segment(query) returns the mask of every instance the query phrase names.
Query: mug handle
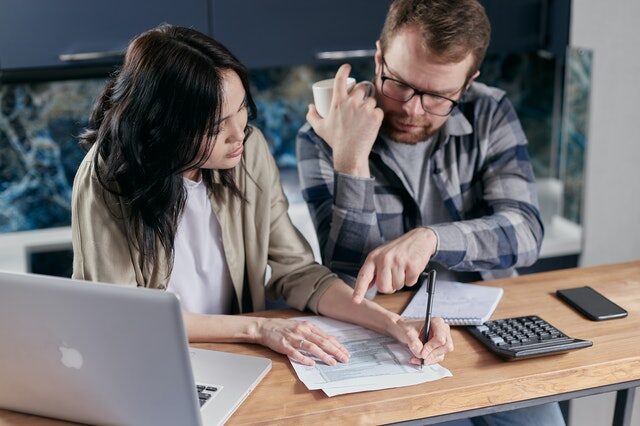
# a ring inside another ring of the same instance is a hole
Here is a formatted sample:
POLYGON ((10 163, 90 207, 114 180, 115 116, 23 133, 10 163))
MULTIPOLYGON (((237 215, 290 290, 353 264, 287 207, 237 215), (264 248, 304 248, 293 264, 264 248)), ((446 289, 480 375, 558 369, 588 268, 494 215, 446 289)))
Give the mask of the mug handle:
POLYGON ((359 82, 355 85, 362 85, 367 86, 363 99, 370 97, 375 95, 376 90, 375 85, 370 81, 365 81, 367 80, 359 82))

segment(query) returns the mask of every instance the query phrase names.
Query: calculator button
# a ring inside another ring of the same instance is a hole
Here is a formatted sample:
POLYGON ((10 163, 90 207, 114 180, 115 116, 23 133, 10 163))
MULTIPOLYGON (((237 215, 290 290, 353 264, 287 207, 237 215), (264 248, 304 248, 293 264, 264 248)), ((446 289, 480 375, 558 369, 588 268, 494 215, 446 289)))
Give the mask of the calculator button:
POLYGON ((491 340, 494 344, 504 343, 504 339, 498 336, 494 336, 496 337, 492 337, 491 340))

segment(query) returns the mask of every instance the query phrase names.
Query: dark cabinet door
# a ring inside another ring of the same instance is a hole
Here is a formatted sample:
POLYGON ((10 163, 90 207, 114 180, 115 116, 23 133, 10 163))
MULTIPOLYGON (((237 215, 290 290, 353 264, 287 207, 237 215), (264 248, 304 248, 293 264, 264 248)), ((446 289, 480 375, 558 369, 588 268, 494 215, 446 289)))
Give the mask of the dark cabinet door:
MULTIPOLYGON (((151 2, 118 0, 105 1, 83 0, 0 0, 0 69, 7 71, 56 67, 64 70, 78 64, 106 64, 117 63, 123 50, 134 35, 164 22, 192 27, 213 36, 227 46, 244 63, 252 68, 304 64, 318 64, 328 60, 346 61, 357 56, 372 56, 391 0, 155 0, 151 2)), ((482 0, 491 21, 493 32, 489 51, 495 53, 543 49, 562 56, 568 40, 570 0, 482 0)))
MULTIPOLYGON (((211 28, 213 36, 227 46, 244 63, 251 68, 303 64, 317 64, 330 59, 343 60, 359 56, 372 56, 384 22, 391 0, 211 0, 211 28)), ((492 36, 488 53, 504 54, 514 52, 544 50, 562 57, 567 44, 570 15, 570 0, 480 0, 485 7, 492 26, 492 36)))
POLYGON ((116 62, 130 40, 137 34, 164 22, 193 27, 204 32, 208 32, 208 0, 154 0, 149 2, 138 0, 113 0, 105 1, 83 0, 0 0, 0 68, 4 70, 27 69, 87 63, 99 63, 116 62))
POLYGON ((484 7, 491 22, 492 28, 491 42, 487 52, 501 54, 519 52, 543 50, 555 55, 564 56, 566 47, 568 44, 571 0, 480 0, 484 7))
POLYGON ((301 64, 316 64, 326 60, 350 58, 356 56, 372 56, 391 0, 323 0, 211 0, 211 27, 213 36, 228 47, 244 64, 252 68, 301 64))

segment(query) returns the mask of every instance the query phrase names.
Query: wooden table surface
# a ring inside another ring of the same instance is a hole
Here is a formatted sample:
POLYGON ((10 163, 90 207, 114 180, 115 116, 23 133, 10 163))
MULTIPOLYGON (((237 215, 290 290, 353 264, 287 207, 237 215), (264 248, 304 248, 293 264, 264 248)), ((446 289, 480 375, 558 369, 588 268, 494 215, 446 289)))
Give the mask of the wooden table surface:
MULTIPOLYGON (((441 364, 453 372, 453 377, 408 387, 338 396, 329 398, 321 391, 310 391, 299 381, 286 357, 259 346, 246 344, 198 344, 202 348, 265 356, 273 359, 273 368, 231 418, 228 424, 382 424, 440 415, 631 381, 640 379, 640 261, 621 264, 564 270, 493 281, 483 284, 502 287, 504 295, 492 319, 533 314, 540 316, 570 336, 594 341, 593 347, 564 354, 506 363, 488 351, 462 328, 452 328, 455 349, 441 364), (589 285, 628 311, 628 318, 599 322, 589 321, 554 296, 557 289, 589 285)), ((0 410, 0 425, 62 425, 66 423, 0 410)), ((407 305, 411 293, 401 292, 393 295, 378 296, 376 300, 389 309, 399 312, 407 305)), ((301 315, 296 310, 258 312, 261 316, 286 317, 301 315)))

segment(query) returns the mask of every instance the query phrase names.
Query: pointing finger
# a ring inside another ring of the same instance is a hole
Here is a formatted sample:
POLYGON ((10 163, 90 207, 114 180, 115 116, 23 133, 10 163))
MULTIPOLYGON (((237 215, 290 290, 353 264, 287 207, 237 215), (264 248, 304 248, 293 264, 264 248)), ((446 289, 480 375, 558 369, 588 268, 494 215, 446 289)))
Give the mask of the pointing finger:
POLYGON ((366 292, 372 284, 375 276, 375 264, 371 260, 367 259, 363 265, 360 270, 356 281, 352 298, 354 302, 358 304, 362 302, 366 292))

